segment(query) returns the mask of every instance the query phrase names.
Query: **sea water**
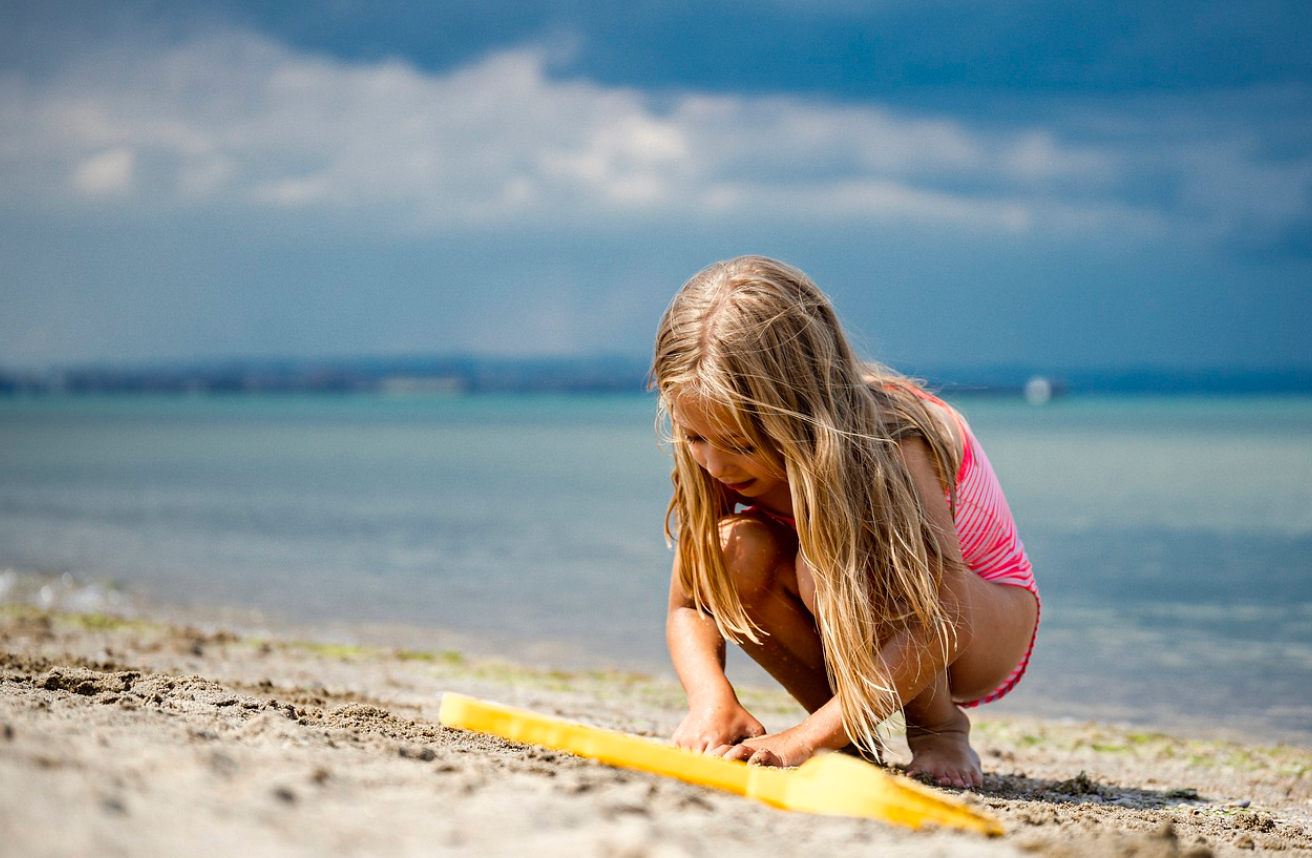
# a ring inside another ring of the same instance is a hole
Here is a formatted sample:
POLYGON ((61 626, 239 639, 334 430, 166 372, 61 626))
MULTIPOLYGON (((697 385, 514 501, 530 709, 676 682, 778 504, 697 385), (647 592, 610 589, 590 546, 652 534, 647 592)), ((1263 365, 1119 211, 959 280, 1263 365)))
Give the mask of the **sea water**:
MULTIPOLYGON (((64 574, 79 582, 107 582, 165 604, 246 608, 283 621, 316 624, 371 624, 447 631, 512 659, 552 651, 589 663, 667 671, 662 626, 671 556, 661 531, 669 490, 667 455, 657 443, 652 399, 632 396, 58 398, 0 400, 0 567, 5 575, 64 574)), ((1010 399, 957 399, 1000 476, 1041 583, 1044 615, 1031 674, 997 709, 1048 715, 1223 726, 1312 743, 1312 399, 1083 397, 1071 396, 1038 408, 1010 399)))

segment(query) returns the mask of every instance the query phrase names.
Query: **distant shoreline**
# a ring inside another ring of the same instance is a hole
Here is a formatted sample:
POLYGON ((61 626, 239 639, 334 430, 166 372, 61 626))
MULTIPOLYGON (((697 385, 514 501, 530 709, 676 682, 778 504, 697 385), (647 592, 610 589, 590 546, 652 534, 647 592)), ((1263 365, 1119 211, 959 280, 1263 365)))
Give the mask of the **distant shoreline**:
MULTIPOLYGON (((0 396, 31 396, 97 394, 178 395, 315 394, 440 395, 549 393, 564 394, 640 394, 646 390, 647 361, 627 356, 601 355, 597 356, 518 358, 447 356, 404 358, 227 360, 201 363, 95 364, 43 369, 0 369, 0 396)), ((1043 402, 1069 394, 1221 395, 1312 395, 1312 366, 1176 368, 1153 366, 1110 368, 1023 367, 1006 365, 965 367, 898 367, 949 395, 1037 398, 1043 402)))

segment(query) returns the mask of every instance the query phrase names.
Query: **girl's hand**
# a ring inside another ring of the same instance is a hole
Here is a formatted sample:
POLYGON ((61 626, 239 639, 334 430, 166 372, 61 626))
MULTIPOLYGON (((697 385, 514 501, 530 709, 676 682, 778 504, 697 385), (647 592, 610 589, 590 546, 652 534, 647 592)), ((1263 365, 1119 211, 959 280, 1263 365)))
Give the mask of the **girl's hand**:
POLYGON ((675 746, 703 753, 721 754, 723 750, 743 740, 764 735, 766 731, 762 724, 734 699, 719 699, 711 701, 689 701, 689 711, 673 735, 672 739, 675 746))
POLYGON ((745 761, 750 765, 758 765, 774 767, 794 767, 800 765, 815 754, 816 748, 797 734, 797 730, 791 729, 775 734, 765 735, 745 740, 735 745, 717 749, 716 753, 727 759, 745 761))

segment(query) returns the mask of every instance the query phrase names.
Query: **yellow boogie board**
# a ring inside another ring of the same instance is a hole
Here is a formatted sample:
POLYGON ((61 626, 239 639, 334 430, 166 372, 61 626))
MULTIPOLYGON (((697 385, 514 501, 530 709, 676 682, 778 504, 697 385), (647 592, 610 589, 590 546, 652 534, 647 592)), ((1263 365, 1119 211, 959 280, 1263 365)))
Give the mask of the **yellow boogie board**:
POLYGON ((651 772, 750 797, 780 808, 811 813, 873 818, 916 828, 929 824, 959 828, 997 836, 1004 832, 998 820, 921 784, 848 755, 833 753, 817 756, 795 769, 767 768, 703 755, 638 736, 586 726, 449 692, 443 696, 438 719, 444 726, 491 734, 514 741, 566 751, 614 766, 651 772))

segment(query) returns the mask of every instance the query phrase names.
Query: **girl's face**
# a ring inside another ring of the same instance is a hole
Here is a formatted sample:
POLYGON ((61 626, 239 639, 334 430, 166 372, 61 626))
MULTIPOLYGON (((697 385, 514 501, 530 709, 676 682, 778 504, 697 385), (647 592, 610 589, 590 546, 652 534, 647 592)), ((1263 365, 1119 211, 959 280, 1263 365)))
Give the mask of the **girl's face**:
POLYGON ((759 501, 776 510, 791 508, 791 500, 786 481, 764 455, 752 446, 752 442, 731 429, 733 422, 721 407, 692 396, 677 397, 672 404, 671 414, 680 439, 686 444, 694 460, 712 477, 743 497, 759 501))

